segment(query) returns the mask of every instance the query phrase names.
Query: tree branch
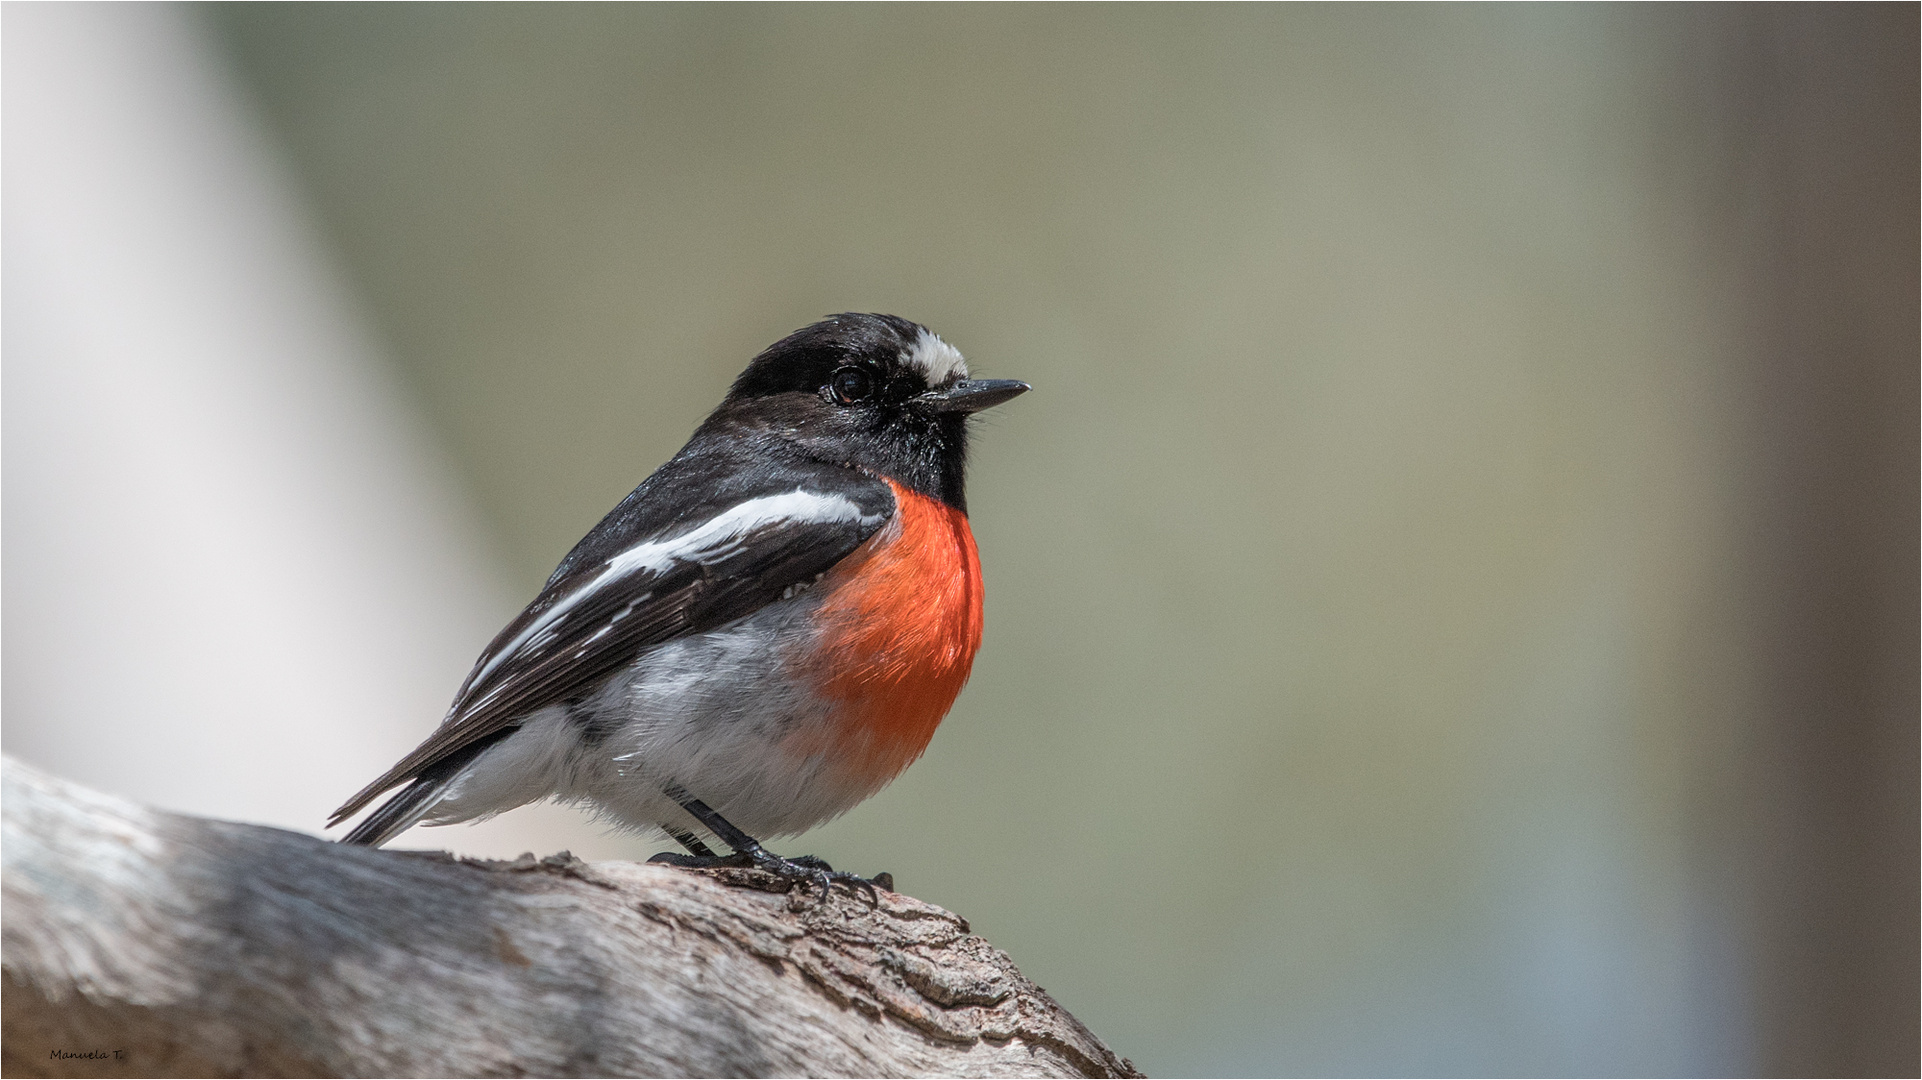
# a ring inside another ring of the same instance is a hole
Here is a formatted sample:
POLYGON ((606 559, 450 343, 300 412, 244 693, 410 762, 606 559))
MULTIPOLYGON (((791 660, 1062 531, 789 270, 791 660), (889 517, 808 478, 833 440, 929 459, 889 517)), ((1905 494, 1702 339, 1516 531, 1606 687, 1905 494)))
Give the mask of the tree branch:
POLYGON ((342 846, 293 832, 159 813, 61 781, 8 759, 4 768, 4 1070, 7 1075, 644 1075, 782 1075, 1139 1076, 953 913, 885 891, 878 907, 842 894, 774 893, 775 881, 750 871, 693 872, 633 863, 584 863, 566 854, 501 863, 342 846))

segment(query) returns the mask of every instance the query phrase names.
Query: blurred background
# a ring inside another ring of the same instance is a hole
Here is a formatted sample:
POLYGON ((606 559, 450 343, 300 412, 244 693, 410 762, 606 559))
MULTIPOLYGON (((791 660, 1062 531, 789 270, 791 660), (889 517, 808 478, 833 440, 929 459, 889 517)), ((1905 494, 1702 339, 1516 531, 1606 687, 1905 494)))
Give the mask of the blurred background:
MULTIPOLYGON (((1037 390, 983 424, 969 493, 988 583, 987 637, 970 685, 923 760, 881 796, 783 850, 813 852, 960 912, 1104 1038, 1151 1074, 1913 1074, 1917 1072, 1917 12, 1915 7, 35 5, 4 7, 4 749, 104 790, 184 811, 316 831, 328 811, 430 731, 474 656, 590 525, 680 444, 759 347, 829 312, 890 311, 934 326, 986 376, 1027 378, 1037 390)), ((406 836, 401 845, 638 859, 660 848, 549 806, 406 836)))

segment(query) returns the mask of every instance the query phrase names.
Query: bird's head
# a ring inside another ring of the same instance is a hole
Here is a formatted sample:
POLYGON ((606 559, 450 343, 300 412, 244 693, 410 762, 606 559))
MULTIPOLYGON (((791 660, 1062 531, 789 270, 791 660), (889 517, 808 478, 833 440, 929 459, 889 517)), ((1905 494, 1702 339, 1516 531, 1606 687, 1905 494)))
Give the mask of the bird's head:
POLYGON ((709 422, 793 443, 815 458, 865 469, 963 510, 968 416, 1028 391, 1021 381, 971 379, 963 355, 924 326, 891 315, 840 314, 804 328, 769 346, 747 366, 709 422))

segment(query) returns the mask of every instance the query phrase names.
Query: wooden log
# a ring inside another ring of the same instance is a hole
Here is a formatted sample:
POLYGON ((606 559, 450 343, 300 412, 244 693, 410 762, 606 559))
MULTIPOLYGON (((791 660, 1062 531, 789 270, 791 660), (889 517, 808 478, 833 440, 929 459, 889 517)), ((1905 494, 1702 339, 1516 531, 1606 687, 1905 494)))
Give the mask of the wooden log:
POLYGON ((952 912, 884 890, 877 905, 838 891, 824 898, 749 871, 688 871, 636 863, 585 863, 566 854, 501 863, 342 846, 288 831, 160 813, 79 787, 10 760, 4 764, 3 839, 4 1072, 10 1076, 397 1076, 598 1075, 1129 1076, 1137 1074, 952 912))

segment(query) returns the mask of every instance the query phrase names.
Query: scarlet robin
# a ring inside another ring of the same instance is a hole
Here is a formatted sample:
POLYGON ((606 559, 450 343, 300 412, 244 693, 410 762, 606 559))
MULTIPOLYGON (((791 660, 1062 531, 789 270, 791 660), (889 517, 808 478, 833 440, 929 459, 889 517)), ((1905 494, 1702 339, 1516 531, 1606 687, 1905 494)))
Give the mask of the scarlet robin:
POLYGON ((465 822, 549 797, 591 807, 621 827, 664 830, 690 852, 655 856, 674 864, 755 866, 795 880, 868 884, 810 857, 789 860, 766 851, 754 837, 795 834, 838 815, 877 792, 920 756, 968 677, 982 634, 982 579, 963 494, 969 415, 1029 390, 1021 381, 971 379, 962 354, 925 327, 891 315, 842 314, 806 327, 758 354, 686 445, 623 500, 567 554, 534 601, 487 646, 434 734, 333 814, 330 828, 399 787, 345 837, 347 843, 379 846, 414 824, 465 822), (703 837, 720 841, 732 853, 718 856, 703 837))

